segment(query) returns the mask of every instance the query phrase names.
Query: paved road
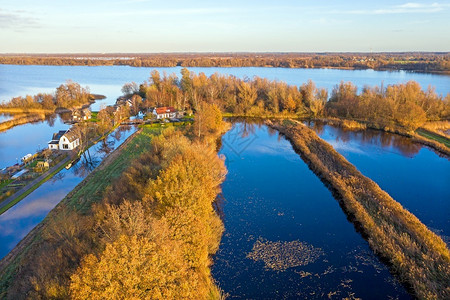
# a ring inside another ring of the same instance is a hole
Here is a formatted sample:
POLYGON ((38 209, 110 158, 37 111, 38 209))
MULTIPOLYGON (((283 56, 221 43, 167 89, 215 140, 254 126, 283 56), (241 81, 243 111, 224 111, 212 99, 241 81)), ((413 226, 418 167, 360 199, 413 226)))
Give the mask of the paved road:
POLYGON ((45 178, 47 176, 56 170, 64 164, 65 164, 70 160, 70 156, 67 156, 67 157, 44 173, 32 181, 11 196, 7 198, 3 201, 0 204, 0 209, 1 209, 6 206, 10 203, 14 201, 19 197, 30 189, 35 185, 45 178))

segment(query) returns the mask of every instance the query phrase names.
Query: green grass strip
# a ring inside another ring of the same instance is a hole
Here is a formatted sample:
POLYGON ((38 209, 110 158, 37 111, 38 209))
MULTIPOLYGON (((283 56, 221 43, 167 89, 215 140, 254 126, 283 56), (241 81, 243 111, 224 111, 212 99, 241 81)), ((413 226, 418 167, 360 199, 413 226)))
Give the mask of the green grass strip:
POLYGON ((449 139, 445 137, 420 128, 415 131, 420 135, 426 138, 431 139, 443 144, 448 147, 450 148, 450 141, 449 139))

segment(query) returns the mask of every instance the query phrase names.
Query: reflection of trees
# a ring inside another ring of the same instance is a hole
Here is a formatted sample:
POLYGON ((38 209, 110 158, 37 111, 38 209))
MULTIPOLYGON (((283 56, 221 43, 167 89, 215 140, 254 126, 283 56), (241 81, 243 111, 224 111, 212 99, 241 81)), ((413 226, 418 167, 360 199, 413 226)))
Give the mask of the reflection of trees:
POLYGON ((52 183, 53 183, 63 180, 65 176, 64 172, 60 172, 62 171, 59 172, 52 177, 49 181, 52 183))
POLYGON ((393 140, 393 146, 400 151, 403 155, 411 157, 416 155, 420 150, 422 147, 420 144, 412 142, 410 139, 400 136, 396 136, 393 140))
POLYGON ((72 113, 70 112, 62 112, 64 113, 59 113, 59 117, 64 121, 62 122, 67 122, 72 120, 72 113))
POLYGON ((119 126, 116 130, 116 132, 118 132, 122 133, 127 132, 132 129, 132 126, 128 125, 121 125, 123 126, 119 126))
POLYGON ((255 124, 255 123, 245 121, 241 123, 240 134, 241 134, 241 138, 245 138, 249 136, 251 133, 252 135, 254 134, 256 129, 255 124))
POLYGON ((80 159, 72 168, 74 172, 75 175, 81 177, 85 177, 94 170, 97 165, 99 164, 100 160, 99 158, 90 155, 89 149, 84 152, 80 158, 80 159))
POLYGON ((318 136, 319 135, 323 134, 324 128, 324 123, 319 121, 315 121, 313 122, 307 122, 307 126, 310 127, 312 127, 313 130, 317 132, 318 136))
POLYGON ((267 129, 268 135, 271 137, 278 133, 278 132, 277 130, 273 128, 268 126, 267 129))
POLYGON ((46 115, 46 119, 47 123, 50 127, 53 127, 57 118, 57 115, 56 114, 52 114, 50 115, 46 115))
POLYGON ((101 156, 104 157, 106 156, 114 150, 114 146, 115 142, 114 140, 108 140, 108 138, 106 138, 101 141, 100 147, 97 152, 103 155, 101 156))
POLYGON ((119 141, 120 140, 122 136, 122 132, 119 130, 114 131, 111 135, 110 133, 110 137, 111 137, 117 141, 119 141))
MULTIPOLYGON (((362 146, 366 145, 370 145, 377 146, 383 148, 388 148, 392 147, 403 155, 410 157, 416 155, 420 150, 422 146, 419 144, 415 143, 408 138, 400 135, 390 133, 377 130, 369 129, 358 131, 352 131, 343 129, 339 127, 335 127, 330 125, 326 125, 326 130, 332 134, 336 134, 336 139, 346 143, 352 141, 359 142, 362 146)), ((314 124, 313 127, 317 132, 317 130, 314 124)))

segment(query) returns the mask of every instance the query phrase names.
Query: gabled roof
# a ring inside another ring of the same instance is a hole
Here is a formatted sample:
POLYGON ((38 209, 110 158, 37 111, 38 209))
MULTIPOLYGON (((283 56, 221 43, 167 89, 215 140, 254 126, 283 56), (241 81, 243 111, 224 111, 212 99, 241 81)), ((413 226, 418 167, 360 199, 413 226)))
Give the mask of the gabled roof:
POLYGON ((62 136, 68 131, 66 130, 61 130, 57 133, 54 133, 52 139, 52 140, 59 141, 62 136))
POLYGON ((159 108, 155 108, 157 114, 171 113, 176 112, 176 109, 173 107, 157 107, 159 108))
POLYGON ((79 138, 77 134, 74 132, 69 130, 64 134, 64 138, 65 137, 70 141, 68 142, 73 142, 75 140, 79 138))

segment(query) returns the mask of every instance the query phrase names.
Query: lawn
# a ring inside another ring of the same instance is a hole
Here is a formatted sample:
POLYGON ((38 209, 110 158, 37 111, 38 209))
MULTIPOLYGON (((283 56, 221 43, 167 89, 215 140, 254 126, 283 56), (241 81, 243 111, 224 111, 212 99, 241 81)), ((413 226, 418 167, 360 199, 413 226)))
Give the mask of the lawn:
POLYGON ((420 128, 415 131, 418 133, 418 134, 426 138, 434 140, 441 143, 450 148, 450 140, 445 137, 431 132, 421 128, 420 128))

